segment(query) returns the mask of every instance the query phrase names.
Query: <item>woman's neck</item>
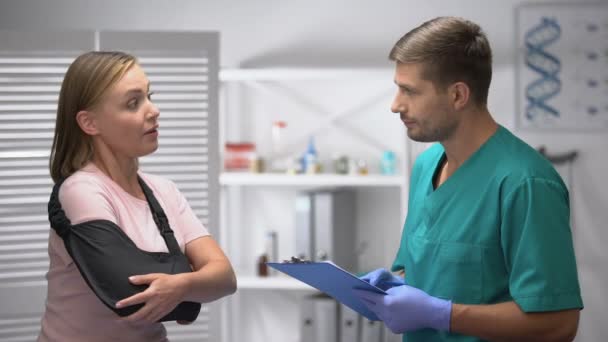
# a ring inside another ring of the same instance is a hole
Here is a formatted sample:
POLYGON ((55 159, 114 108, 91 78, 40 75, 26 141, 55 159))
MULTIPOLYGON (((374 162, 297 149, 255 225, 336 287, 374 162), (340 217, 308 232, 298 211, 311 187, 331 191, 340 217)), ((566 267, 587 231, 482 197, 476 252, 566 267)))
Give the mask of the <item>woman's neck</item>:
POLYGON ((146 199, 140 185, 139 185, 137 172, 138 170, 138 160, 131 158, 119 158, 112 154, 96 154, 92 159, 92 163, 102 172, 120 186, 123 190, 137 198, 146 199))

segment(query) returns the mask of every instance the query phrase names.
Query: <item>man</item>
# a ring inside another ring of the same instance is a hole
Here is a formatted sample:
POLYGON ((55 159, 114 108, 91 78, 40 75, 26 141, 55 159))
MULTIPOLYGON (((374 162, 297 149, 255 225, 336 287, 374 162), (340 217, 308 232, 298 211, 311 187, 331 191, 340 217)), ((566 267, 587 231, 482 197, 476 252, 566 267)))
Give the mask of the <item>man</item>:
POLYGON ((582 304, 569 222, 569 203, 568 192, 558 173, 540 154, 494 121, 487 108, 487 98, 491 77, 491 50, 486 37, 477 24, 459 18, 441 17, 427 22, 403 36, 390 51, 390 59, 396 62, 395 80, 398 90, 391 111, 399 113, 411 140, 436 143, 418 158, 412 170, 408 213, 399 250, 391 270, 405 272, 405 279, 380 268, 362 278, 388 291, 386 296, 355 289, 360 298, 394 333, 404 333, 404 341, 477 341, 482 340, 535 341, 570 341, 575 337, 582 304))

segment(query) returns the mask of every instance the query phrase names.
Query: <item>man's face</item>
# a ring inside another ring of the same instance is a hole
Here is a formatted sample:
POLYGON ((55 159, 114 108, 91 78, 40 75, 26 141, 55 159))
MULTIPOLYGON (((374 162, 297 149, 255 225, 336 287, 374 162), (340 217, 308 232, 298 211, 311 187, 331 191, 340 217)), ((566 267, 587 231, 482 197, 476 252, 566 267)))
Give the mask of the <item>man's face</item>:
POLYGON ((412 140, 422 142, 439 142, 447 140, 455 130, 458 123, 455 112, 449 101, 449 97, 446 91, 436 88, 432 81, 422 79, 423 65, 418 63, 403 63, 397 62, 396 67, 394 81, 398 88, 391 107, 392 112, 399 113, 402 121, 407 128, 407 134, 412 140))

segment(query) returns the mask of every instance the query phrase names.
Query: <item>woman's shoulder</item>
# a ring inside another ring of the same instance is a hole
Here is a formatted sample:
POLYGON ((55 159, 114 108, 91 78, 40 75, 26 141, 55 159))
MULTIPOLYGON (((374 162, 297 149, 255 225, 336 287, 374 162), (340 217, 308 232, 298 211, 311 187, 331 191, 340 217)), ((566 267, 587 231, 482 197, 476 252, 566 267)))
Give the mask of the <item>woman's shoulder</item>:
POLYGON ((179 191, 175 183, 169 179, 165 178, 165 177, 140 171, 138 172, 140 176, 143 180, 152 190, 161 194, 161 195, 165 195, 174 194, 179 191))
POLYGON ((71 194, 75 195, 82 194, 89 194, 92 192, 96 192, 104 193, 109 191, 101 174, 91 167, 86 166, 67 177, 61 186, 60 190, 60 194, 71 194))
POLYGON ((62 207, 73 224, 95 219, 106 219, 116 223, 116 212, 113 205, 114 201, 112 191, 104 179, 103 175, 95 171, 85 167, 66 178, 59 190, 58 196, 62 207))

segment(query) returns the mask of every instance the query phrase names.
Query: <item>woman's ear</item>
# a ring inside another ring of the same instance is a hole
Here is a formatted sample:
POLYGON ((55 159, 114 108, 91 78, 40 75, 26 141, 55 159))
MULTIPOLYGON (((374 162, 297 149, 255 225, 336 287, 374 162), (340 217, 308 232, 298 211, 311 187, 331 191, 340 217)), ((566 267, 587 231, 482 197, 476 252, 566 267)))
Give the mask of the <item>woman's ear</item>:
POLYGON ((450 98, 454 107, 454 109, 459 110, 463 109, 468 103, 470 98, 470 89, 466 83, 462 82, 456 82, 450 86, 450 98))
POLYGON ((94 117, 94 113, 89 111, 83 110, 76 113, 76 120, 79 126, 84 133, 88 135, 93 136, 99 134, 99 131, 96 125, 96 122, 94 117))

